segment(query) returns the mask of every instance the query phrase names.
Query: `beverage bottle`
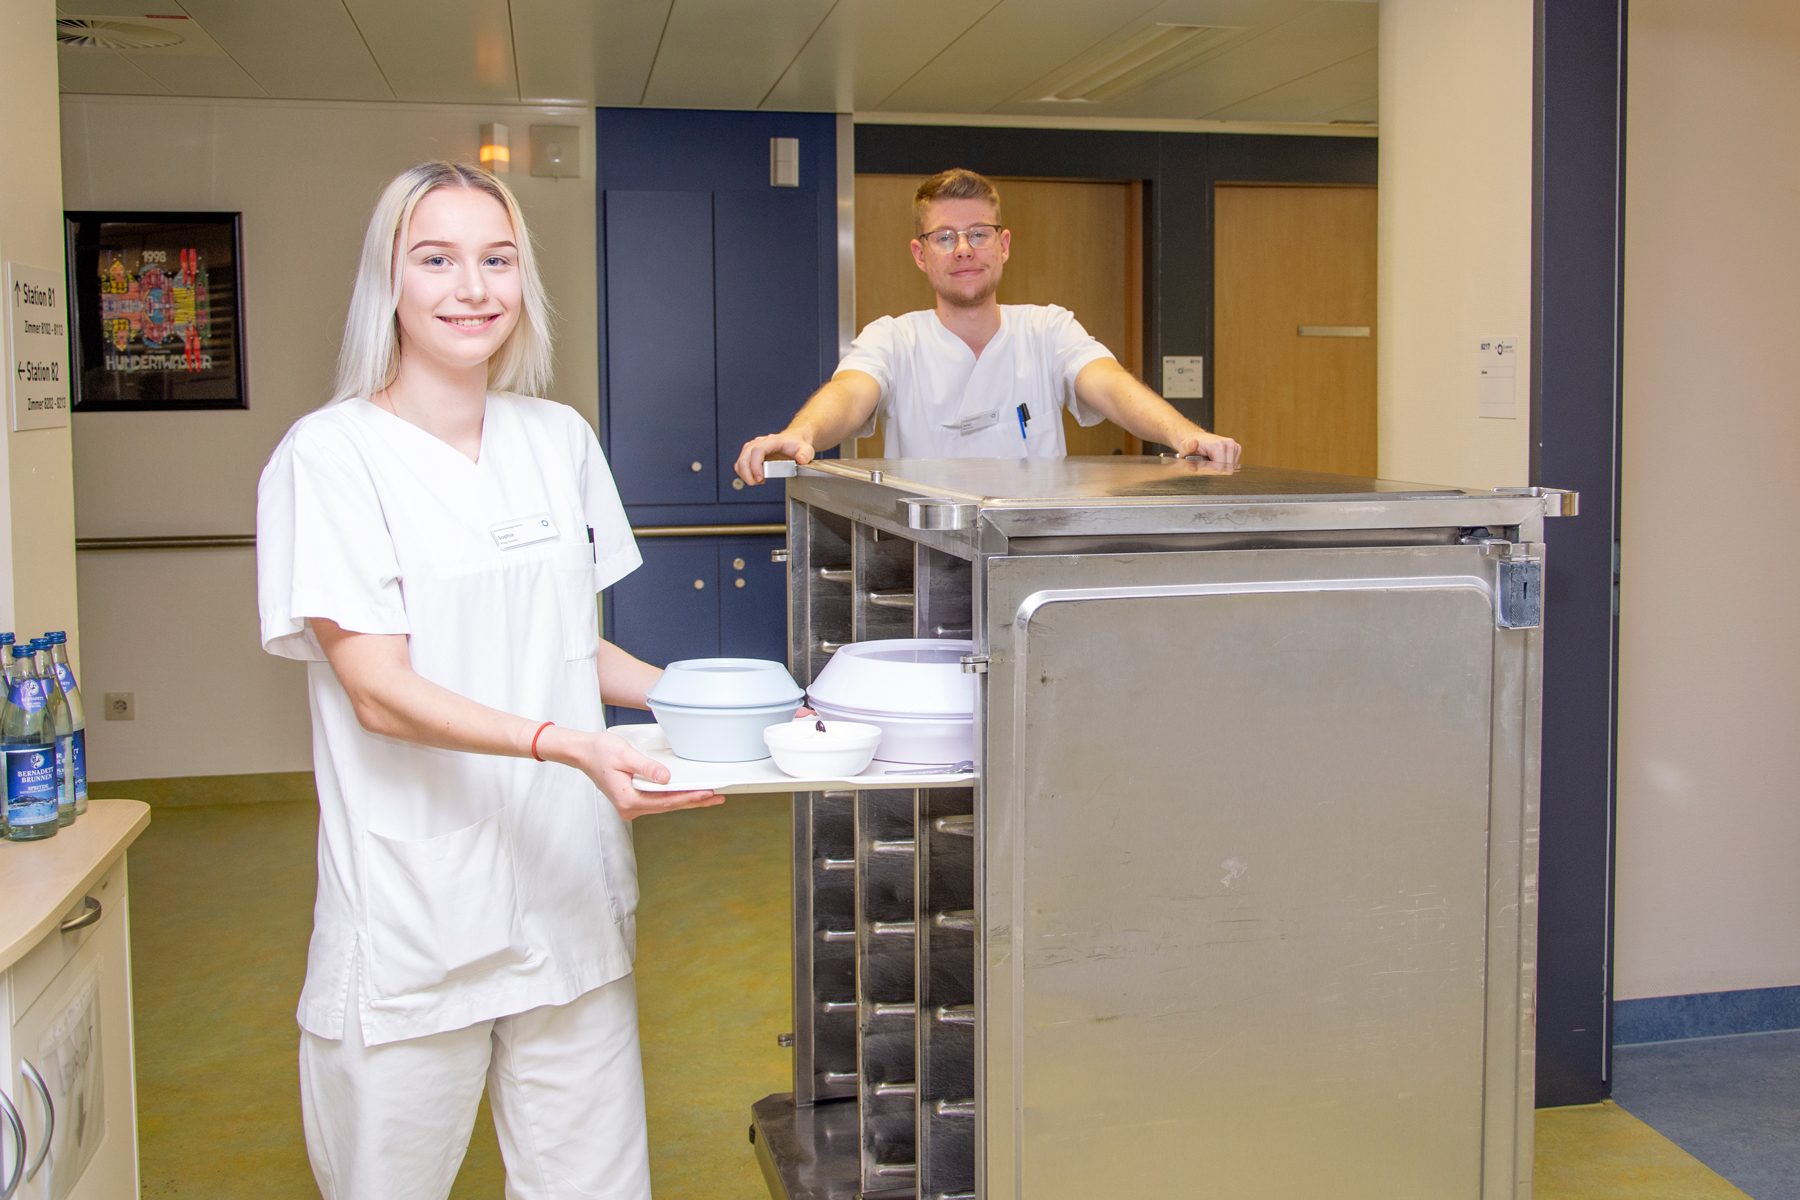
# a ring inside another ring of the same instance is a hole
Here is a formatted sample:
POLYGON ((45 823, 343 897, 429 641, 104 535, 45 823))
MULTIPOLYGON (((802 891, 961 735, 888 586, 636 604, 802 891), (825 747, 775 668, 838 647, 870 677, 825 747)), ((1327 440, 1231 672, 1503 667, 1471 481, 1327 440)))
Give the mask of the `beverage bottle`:
POLYGON ((54 757, 58 804, 58 825, 65 827, 73 823, 76 818, 75 798, 69 769, 72 750, 72 725, 66 700, 56 676, 51 658, 51 645, 46 638, 32 638, 30 644, 33 654, 33 671, 43 687, 49 728, 54 738, 54 757))
POLYGON ((34 651, 29 645, 13 645, 10 649, 11 663, 5 704, 0 706, 0 753, 5 761, 3 769, 8 837, 19 842, 52 837, 58 832, 57 779, 54 741, 44 682, 33 670, 34 651))
POLYGON ((63 690, 73 728, 69 772, 73 780, 77 816, 84 815, 87 810, 88 792, 85 756, 85 713, 77 682, 68 661, 66 647, 67 637, 65 631, 50 631, 45 636, 51 644, 52 661, 57 679, 63 690))

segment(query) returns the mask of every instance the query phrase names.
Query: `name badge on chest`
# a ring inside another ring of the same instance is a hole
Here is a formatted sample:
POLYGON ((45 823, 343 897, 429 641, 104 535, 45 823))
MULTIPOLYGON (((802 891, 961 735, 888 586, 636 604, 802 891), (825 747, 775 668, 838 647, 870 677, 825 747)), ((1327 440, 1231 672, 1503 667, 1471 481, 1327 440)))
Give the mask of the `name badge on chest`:
POLYGON ((490 526, 490 532, 497 546, 504 550, 556 539, 558 535, 550 514, 546 512, 506 521, 490 526))
POLYGON ((947 423, 945 427, 955 429, 966 435, 994 426, 999 421, 999 410, 996 408, 963 417, 956 421, 947 423))

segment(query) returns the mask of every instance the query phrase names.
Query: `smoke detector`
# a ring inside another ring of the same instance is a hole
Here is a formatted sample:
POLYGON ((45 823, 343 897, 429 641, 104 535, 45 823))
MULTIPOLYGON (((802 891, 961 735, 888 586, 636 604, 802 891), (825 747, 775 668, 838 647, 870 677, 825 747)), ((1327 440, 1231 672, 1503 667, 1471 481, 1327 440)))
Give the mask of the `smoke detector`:
POLYGON ((56 36, 59 47, 124 51, 164 50, 181 44, 185 39, 182 34, 174 29, 121 20, 95 17, 59 17, 56 22, 56 36))
POLYGON ((1109 50, 1100 59, 1086 63, 1041 99, 1047 102, 1097 103, 1112 99, 1169 72, 1238 35, 1243 27, 1191 25, 1159 23, 1144 27, 1109 50))

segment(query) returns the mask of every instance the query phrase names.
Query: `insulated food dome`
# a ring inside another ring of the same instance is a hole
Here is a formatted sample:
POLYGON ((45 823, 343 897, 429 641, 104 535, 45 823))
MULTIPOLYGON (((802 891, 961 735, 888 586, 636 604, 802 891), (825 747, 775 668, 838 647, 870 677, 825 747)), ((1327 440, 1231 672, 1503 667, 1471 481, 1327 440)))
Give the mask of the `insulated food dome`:
POLYGON ((810 704, 824 717, 880 725, 884 735, 875 757, 886 762, 933 764, 954 762, 974 758, 973 720, 976 692, 974 676, 964 673, 959 659, 973 650, 972 641, 949 639, 893 639, 852 643, 839 648, 809 689, 810 704))

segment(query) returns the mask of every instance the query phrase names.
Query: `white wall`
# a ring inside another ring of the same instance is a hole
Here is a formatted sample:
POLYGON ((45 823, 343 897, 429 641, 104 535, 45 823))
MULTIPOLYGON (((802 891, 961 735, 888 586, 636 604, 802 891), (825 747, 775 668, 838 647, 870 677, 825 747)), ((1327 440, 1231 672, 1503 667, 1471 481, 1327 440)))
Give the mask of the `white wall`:
POLYGON ((1533 0, 1382 0, 1380 16, 1380 114, 1378 327, 1379 471, 1387 478, 1469 487, 1524 485, 1529 465, 1527 378, 1529 362, 1532 145, 1533 0), (1478 416, 1478 341, 1495 336, 1520 339, 1516 420, 1478 416))
POLYGON ((1800 7, 1787 0, 1633 0, 1630 11, 1622 531, 1616 994, 1618 999, 1800 984, 1800 541, 1789 535, 1800 512, 1800 382, 1792 361, 1800 330, 1800 7))
MULTIPOLYGON (((379 189, 399 170, 427 158, 475 159, 479 124, 500 120, 512 129, 515 171, 509 177, 531 224, 548 290, 559 313, 555 386, 550 394, 596 419, 598 386, 592 109, 70 96, 63 97, 62 185, 67 208, 242 211, 249 408, 244 411, 80 414, 74 419, 75 532, 82 537, 252 533, 256 482, 263 462, 292 421, 327 400, 362 231, 379 189), (585 178, 559 181, 528 176, 527 127, 533 123, 581 126, 585 178)), ((252 550, 86 553, 80 556, 81 612, 89 634, 83 694, 133 691, 138 712, 134 722, 94 721, 89 735, 90 775, 99 780, 311 769, 304 667, 263 655, 257 641, 252 550)))
MULTIPOLYGON (((55 9, 51 0, 0 0, 0 165, 0 262, 11 261, 63 272, 62 213, 63 201, 58 163, 57 65, 54 38, 55 9)), ((0 515, 0 629, 15 628, 33 635, 53 627, 70 631, 72 654, 79 654, 69 427, 11 432, 10 410, 0 420, 6 451, 0 458, 0 496, 8 505, 0 515)), ((0 382, 0 411, 10 409, 10 394, 0 382)))

